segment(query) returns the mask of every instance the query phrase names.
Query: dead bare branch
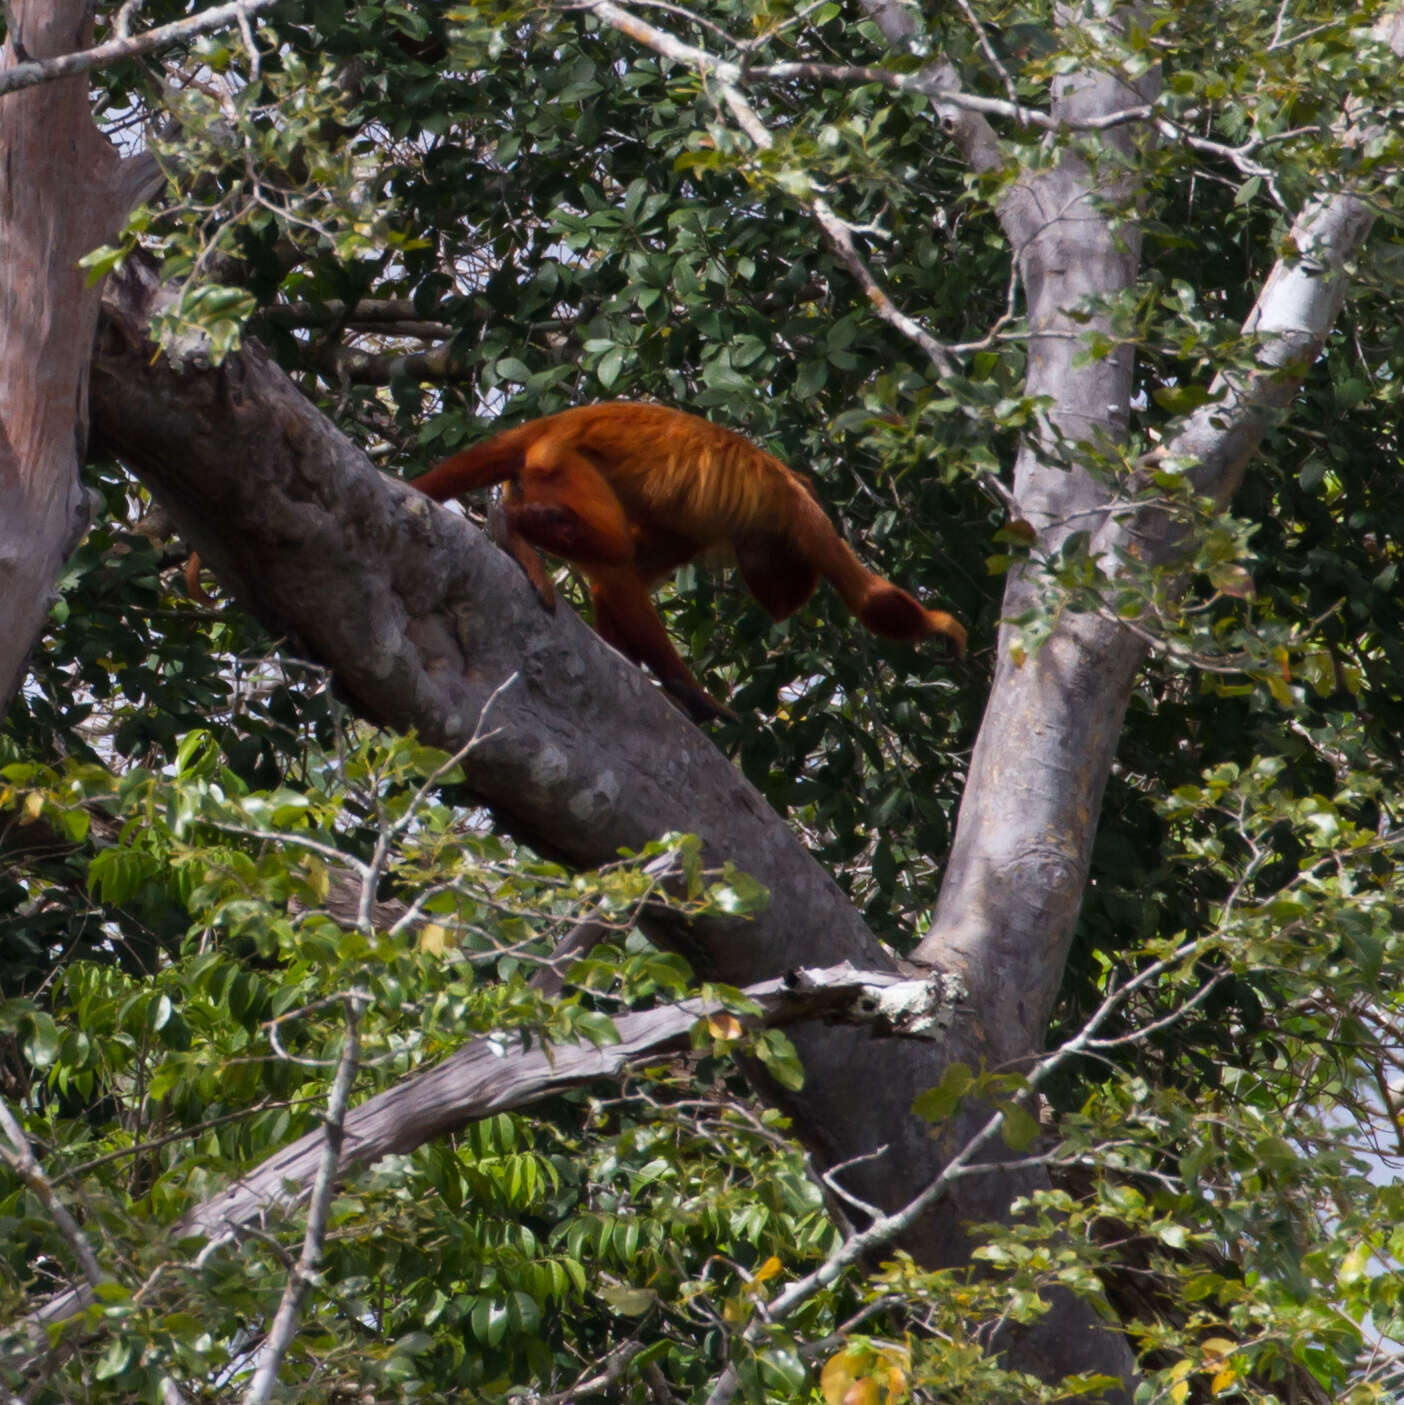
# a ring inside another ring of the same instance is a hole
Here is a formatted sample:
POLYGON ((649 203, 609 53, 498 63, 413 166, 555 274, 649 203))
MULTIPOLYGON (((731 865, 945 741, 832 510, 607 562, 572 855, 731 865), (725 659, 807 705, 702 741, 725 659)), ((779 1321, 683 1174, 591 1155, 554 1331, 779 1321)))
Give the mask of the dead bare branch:
POLYGON ((132 36, 123 32, 130 20, 130 6, 121 11, 116 29, 118 37, 91 48, 50 58, 20 62, 0 73, 0 95, 75 75, 83 74, 172 46, 185 40, 232 25, 247 24, 250 17, 272 8, 278 0, 234 0, 196 15, 132 36))

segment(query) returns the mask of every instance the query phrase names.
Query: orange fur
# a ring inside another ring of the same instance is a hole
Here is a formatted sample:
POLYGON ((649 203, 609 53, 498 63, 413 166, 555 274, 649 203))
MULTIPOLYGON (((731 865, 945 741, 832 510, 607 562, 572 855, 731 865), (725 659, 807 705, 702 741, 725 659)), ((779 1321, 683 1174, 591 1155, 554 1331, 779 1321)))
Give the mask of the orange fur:
POLYGON ((201 579, 202 564, 198 553, 192 551, 184 564, 182 575, 188 597, 204 606, 212 606, 216 602, 204 588, 201 579))
POLYGON ((706 694, 676 652, 649 600, 649 590, 661 579, 706 550, 730 547, 752 594, 775 619, 784 619, 807 600, 823 574, 865 626, 885 638, 909 642, 940 635, 961 656, 966 632, 950 615, 929 609, 864 566, 839 536, 805 479, 747 440, 701 418, 662 406, 616 402, 565 411, 509 429, 436 465, 413 485, 438 501, 498 483, 507 484, 494 517, 494 534, 522 565, 546 605, 555 603, 551 583, 535 547, 578 565, 591 582, 596 630, 637 663, 647 664, 697 718, 734 715, 706 694))

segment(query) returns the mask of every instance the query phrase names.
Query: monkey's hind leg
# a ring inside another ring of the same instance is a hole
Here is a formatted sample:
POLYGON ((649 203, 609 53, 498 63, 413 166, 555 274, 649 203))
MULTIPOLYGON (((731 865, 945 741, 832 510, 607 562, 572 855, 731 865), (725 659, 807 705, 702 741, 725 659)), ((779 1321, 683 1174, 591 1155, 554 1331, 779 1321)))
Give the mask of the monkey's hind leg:
POLYGON ((591 572, 595 629, 603 639, 635 662, 647 665, 696 723, 714 720, 738 720, 734 712, 708 695, 679 656, 653 606, 645 586, 633 570, 591 572))
POLYGON ((493 502, 488 511, 488 524, 491 535, 496 544, 511 555, 520 565, 543 605, 549 610, 554 611, 556 598, 554 584, 542 558, 514 527, 511 512, 504 502, 493 502))

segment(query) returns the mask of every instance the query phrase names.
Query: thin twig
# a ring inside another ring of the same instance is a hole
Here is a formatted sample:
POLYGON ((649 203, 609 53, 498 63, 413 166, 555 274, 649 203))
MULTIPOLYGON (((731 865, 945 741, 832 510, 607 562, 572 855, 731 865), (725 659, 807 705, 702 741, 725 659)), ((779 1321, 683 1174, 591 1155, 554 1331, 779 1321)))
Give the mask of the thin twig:
POLYGON ((258 50, 252 26, 246 13, 241 10, 237 17, 237 22, 243 44, 249 59, 249 80, 256 83, 261 74, 261 57, 258 50))
MULTIPOLYGON (((610 0, 586 0, 585 7, 607 24, 667 58, 695 68, 717 80, 724 99, 742 129, 760 151, 773 150, 774 138, 740 91, 743 71, 737 64, 721 59, 660 30, 610 0)), ((867 267, 853 239, 852 229, 817 192, 805 202, 839 257, 872 304, 879 317, 922 349, 940 375, 954 374, 955 365, 940 342, 898 308, 867 267)))
POLYGON ((976 36, 979 45, 993 69, 999 75, 1011 103, 1017 105, 1017 89, 1014 79, 1001 60, 994 48, 987 31, 974 11, 968 0, 957 0, 958 5, 976 36))
POLYGON ((483 704, 471 736, 458 750, 447 758, 424 780, 398 820, 392 824, 381 824, 372 858, 360 871, 361 888, 357 922, 358 930, 368 935, 373 932, 376 892, 395 843, 412 824, 418 823, 422 807, 430 794, 452 770, 462 763, 473 749, 496 734, 484 731, 487 717, 497 700, 518 681, 519 675, 515 670, 491 694, 483 704))
POLYGON ((21 1125, 11 1112, 7 1103, 0 1099, 0 1124, 10 1147, 0 1146, 0 1155, 40 1198, 60 1231, 68 1241, 90 1287, 95 1290, 107 1279, 81 1228, 55 1190, 37 1159, 21 1125))
MULTIPOLYGON (((939 374, 952 375, 956 369, 944 346, 918 323, 898 308, 867 267, 854 241, 850 225, 840 217, 823 197, 815 193, 807 201, 813 216, 827 237, 830 244, 864 292, 879 317, 923 350, 939 374)), ((721 87, 724 98, 742 128, 760 151, 773 149, 773 139, 756 112, 734 84, 723 82, 721 87)))
POLYGON ((234 0, 229 3, 148 31, 133 37, 120 36, 86 50, 41 60, 27 60, 0 71, 0 95, 98 69, 173 45, 187 39, 238 23, 273 7, 279 0, 234 0))
POLYGON ((323 1156, 311 1197, 301 1254, 287 1281, 253 1379, 244 1398, 245 1405, 267 1405, 276 1384, 282 1362, 296 1332, 303 1301, 320 1264, 328 1217, 337 1183, 347 1107, 359 1063, 359 1022, 362 1005, 359 996, 346 999, 346 1035, 328 1103, 323 1156))
POLYGON ((68 1168, 55 1178, 55 1184, 86 1176, 104 1164, 123 1159, 147 1154, 173 1142, 196 1139, 208 1131, 234 1122, 251 1118, 271 1109, 289 1109, 298 1107, 307 1100, 299 1099, 272 1100, 267 1098, 251 1106, 188 1126, 182 1126, 179 1130, 154 1138, 139 1141, 95 1157, 88 1161, 68 1168))
MULTIPOLYGON (((913 1225, 945 1192, 949 1185, 972 1174, 1003 1170, 1002 1162, 976 1168, 973 1157, 999 1133, 1005 1122, 1005 1112, 996 1110, 923 1190, 900 1209, 874 1220, 863 1230, 851 1235, 826 1261, 779 1294, 744 1335, 753 1341, 760 1327, 781 1321, 810 1299, 836 1282, 849 1267, 885 1247, 913 1225)), ((1124 985, 1109 991, 1078 1033, 1038 1062, 1027 1079, 1027 1089, 1031 1094, 1061 1066, 1096 1045, 1096 1032, 1131 995, 1186 959, 1203 944, 1203 939, 1193 939, 1182 944, 1166 957, 1149 964, 1124 985)), ((725 1369, 707 1399, 707 1405, 728 1405, 740 1383, 734 1363, 725 1369)))
POLYGON ((130 38, 132 22, 136 14, 141 8, 145 0, 125 0, 113 24, 113 33, 119 39, 126 39, 130 38))

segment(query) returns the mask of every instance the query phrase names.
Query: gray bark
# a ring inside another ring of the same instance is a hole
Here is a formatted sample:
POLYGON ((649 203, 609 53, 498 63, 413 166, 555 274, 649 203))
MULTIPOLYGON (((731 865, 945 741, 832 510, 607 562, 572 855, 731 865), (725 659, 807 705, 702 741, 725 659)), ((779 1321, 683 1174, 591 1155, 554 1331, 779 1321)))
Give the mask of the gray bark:
MULTIPOLYGON (((921 959, 955 966, 986 1016, 991 1063, 1016 1064, 1041 1047, 1086 879, 1096 820, 1130 689, 1145 646, 1121 627, 1083 614, 1066 619, 1037 653, 1022 659, 1011 651, 1011 626, 1000 628, 994 684, 975 748, 936 919, 917 953, 921 959)), ((1073 125, 1147 103, 1159 90, 1154 70, 1132 86, 1111 75, 1084 72, 1057 83, 1049 115, 1068 130, 1047 139, 1059 153, 1052 165, 1011 185, 998 210, 1025 290, 1029 346, 1026 392, 1052 402, 1044 432, 1021 445, 1013 474, 1017 514, 1035 529, 1039 554, 1056 552, 1073 532, 1095 533, 1108 520, 1109 486, 1077 462, 1077 443, 1115 447, 1125 442, 1134 365, 1129 347, 1102 358, 1077 359, 1090 334, 1109 330, 1109 315, 1090 311, 1135 285, 1140 245, 1133 180, 1137 144, 1150 140, 1144 123, 1115 127, 1090 142, 1071 139, 1073 125)), ((966 161, 979 172, 995 169, 1004 158, 986 119, 955 104, 935 102, 936 109, 966 161)), ((1028 609, 1042 588, 1036 566, 1010 573, 1002 613, 1013 618, 1028 609)), ((955 69, 937 64, 929 73, 933 86, 954 93, 961 87, 955 69)), ((900 38, 901 11, 882 8, 877 15, 893 39, 900 38)))
MULTIPOLYGON (((504 1058, 498 1037, 475 1039, 438 1064, 359 1104, 345 1116, 339 1165, 341 1177, 390 1155, 403 1154, 479 1119, 531 1105, 567 1090, 618 1075, 635 1061, 688 1053, 692 1026, 720 1007, 694 998, 672 1006, 621 1015, 615 1021, 619 1041, 603 1047, 535 1045, 504 1058)), ((283 1148, 239 1180, 185 1215, 171 1237, 199 1236, 211 1240, 236 1235, 245 1226, 289 1211, 307 1196, 325 1147, 325 1135, 319 1128, 283 1148)), ((878 1040, 893 1035, 874 1015, 875 1003, 886 992, 920 984, 845 966, 832 969, 810 969, 748 988, 745 993, 758 1010, 742 1022, 750 1030, 821 1018, 870 1027, 878 1040)), ((90 1299, 90 1286, 52 1299, 34 1319, 34 1323, 62 1321, 90 1299)))
MULTIPOLYGON (((989 1021, 991 1060, 1018 1061, 1041 1047, 1084 889, 1101 802, 1134 678, 1147 649, 1143 638, 1097 614, 1065 616, 1039 652, 1021 662, 1011 652, 1011 627, 1001 629, 994 684, 979 734, 936 917, 916 954, 960 973, 989 1021)), ((1107 564, 1126 552, 1151 565, 1174 563, 1182 538, 1169 519, 1153 507, 1127 511, 1135 478, 1120 492, 1067 458, 1065 443, 1118 446, 1125 442, 1132 368, 1128 354, 1074 364, 1087 335, 1113 330, 1105 317, 1067 316, 1087 295, 1111 296, 1133 286, 1140 251, 1130 188, 1123 182, 1098 181, 1080 156, 1015 185, 999 210, 1026 288, 1030 337, 1028 392, 1051 397, 1050 434, 1021 446, 1013 485, 1018 513, 1037 530, 1040 553, 1055 553, 1071 532, 1088 532, 1094 557, 1107 564)), ((1348 265, 1367 237, 1373 217, 1369 203, 1350 190, 1308 205, 1294 225, 1290 244, 1298 252, 1275 266, 1242 330, 1260 338, 1256 370, 1217 376, 1211 403, 1189 417, 1165 446, 1162 457, 1182 463, 1196 490, 1226 504, 1269 425, 1295 395, 1340 312, 1346 294, 1348 265)), ((1096 76, 1071 80, 1055 96, 1053 116, 1069 124, 1109 115, 1155 96, 1149 77, 1132 90, 1096 76)), ((975 169, 988 169, 1000 159, 984 118, 952 106, 941 112, 958 145, 975 169)), ((1020 615, 1040 588, 1039 568, 1012 572, 1003 602, 1006 617, 1020 615)), ((1126 124, 1101 138, 1134 170, 1135 143, 1149 139, 1142 124, 1126 124)), ((1404 45, 1397 6, 1378 31, 1400 53, 1404 45)), ((942 71, 943 89, 959 83, 953 71, 942 71)))
MULTIPOLYGON (((357 1105, 344 1118, 337 1172, 339 1179, 390 1155, 403 1154, 480 1118, 523 1107, 572 1088, 617 1075, 636 1060, 688 1052, 691 1027, 717 1006, 690 999, 674 1006, 622 1015, 615 1021, 619 1042, 607 1046, 533 1047, 504 1060, 497 1038, 475 1039, 446 1059, 357 1105)), ((878 1040, 895 1036, 876 1010, 884 996, 898 994, 915 1017, 940 1018, 940 991, 884 973, 857 971, 847 965, 830 969, 809 968, 746 989, 758 1012, 745 1021, 748 1028, 779 1027, 820 1019, 866 1028, 878 1040)), ((236 1237, 246 1227, 289 1212, 309 1194, 327 1143, 321 1128, 280 1149, 233 1184, 189 1211, 171 1232, 172 1239, 199 1237, 211 1242, 236 1237)), ((91 1302, 96 1279, 55 1296, 23 1323, 33 1348, 44 1345, 43 1328, 67 1320, 91 1302)))
MULTIPOLYGON (((1014 626, 1000 628, 993 685, 975 747, 936 916, 915 955, 962 978, 981 1017, 980 1055, 993 1067, 1023 1066, 1042 1048, 1086 882, 1102 799, 1145 641, 1115 621, 1087 613, 1065 615, 1038 652, 1026 658, 1013 652, 1014 626)), ((1023 442, 1014 467, 1015 513, 1037 532, 1037 555, 1053 556, 1073 533, 1087 532, 1095 558, 1109 564, 1129 550, 1148 565, 1174 562, 1182 540, 1171 522, 1155 510, 1126 511, 1134 480, 1119 489, 1081 467, 1078 445, 1117 450, 1125 444, 1134 369, 1128 348, 1103 359, 1076 360, 1090 335, 1115 331, 1094 306, 1134 287, 1141 253, 1134 184, 1137 146, 1152 139, 1148 123, 1130 123, 1105 129, 1094 148, 1112 158, 1104 167, 1075 143, 1064 146, 1054 164, 1011 185, 997 209, 1024 287, 1030 340, 1026 391, 1051 401, 1045 432, 1023 442)), ((1348 192, 1307 207, 1292 233, 1301 256, 1274 269, 1244 330, 1262 337, 1258 371, 1215 380, 1215 401, 1187 420, 1164 454, 1186 464, 1197 490, 1227 503, 1269 424, 1296 392, 1340 311, 1346 289, 1345 269, 1370 230, 1368 205, 1348 192)), ((1105 74, 1080 73, 1056 85, 1049 114, 1068 129, 1154 100, 1159 78, 1153 70, 1131 86, 1105 74)), ((946 129, 972 170, 992 172, 1006 159, 985 118, 958 104, 932 99, 946 129)), ((1002 614, 1011 620, 1026 611, 1042 588, 1040 567, 1031 563, 1008 578, 1002 614)), ((911 19, 896 0, 870 0, 869 9, 894 47, 910 39, 911 19)), ((922 72, 933 91, 960 92, 959 74, 940 62, 922 72)), ((1398 12, 1379 31, 1400 52, 1398 12)), ((1065 5, 1060 22, 1076 24, 1082 11, 1065 5)), ((1061 1344, 1050 1334, 1041 1344, 1057 1354, 1061 1344)), ((1058 1357, 1034 1367, 1045 1378, 1058 1357)), ((1118 1376, 1131 1380, 1129 1353, 1118 1376)))
MULTIPOLYGON (((88 107, 86 80, 80 74, 9 95, 0 106, 0 603, 0 709, 13 697, 23 675, 24 661, 47 616, 57 571, 86 528, 88 512, 77 474, 86 434, 86 383, 101 290, 89 286, 76 260, 116 235, 126 211, 152 178, 152 167, 143 159, 124 162, 94 126, 88 107)), ((24 64, 81 49, 88 37, 89 7, 81 0, 16 0, 9 8, 10 28, 0 59, 0 75, 24 64)))
MULTIPOLYGON (((1087 876, 1097 816, 1143 645, 1119 626, 1083 614, 1069 617, 1031 658, 1012 652, 1012 626, 1000 627, 993 686, 975 746, 936 915, 915 956, 961 976, 980 1015, 979 1055, 991 1067, 1024 1067, 1043 1044, 1087 876)), ((1141 252, 1132 172, 1137 144, 1149 139, 1144 126, 1127 124, 1086 143, 1050 136, 1057 157, 1046 168, 1013 183, 998 210, 1024 288, 1029 336, 1026 393, 1051 401, 1044 432, 1022 444, 1014 469, 1015 512, 1037 532, 1039 553, 1055 553, 1073 532, 1095 532, 1107 520, 1108 486, 1081 466, 1073 449, 1080 442, 1115 447, 1126 439, 1134 361, 1129 347, 1102 359, 1077 357, 1089 333, 1105 329, 1110 317, 1088 311, 1134 286, 1141 252)), ((1073 124, 1146 103, 1159 91, 1159 74, 1153 70, 1132 86, 1111 75, 1085 71, 1055 84, 1050 113, 1056 123, 1073 124)), ((934 100, 945 126, 972 170, 993 171, 1005 159, 989 123, 968 109, 934 100)), ((1046 1380, 1079 1369, 1057 1327, 1032 1332, 1020 1346, 1030 1368, 1046 1380)), ((1042 587, 1036 568, 1013 570, 1007 583, 1003 614, 1014 618, 1033 605, 1042 587)), ((1130 1349, 1121 1342, 1098 1366, 1129 1384, 1114 1400, 1128 1400, 1135 1371, 1130 1349)), ((903 42, 906 17, 895 5, 872 6, 890 41, 903 42)), ((951 66, 937 63, 926 74, 935 89, 960 92, 959 76, 951 66)), ((1063 23, 1077 22, 1069 7, 1063 23)))

